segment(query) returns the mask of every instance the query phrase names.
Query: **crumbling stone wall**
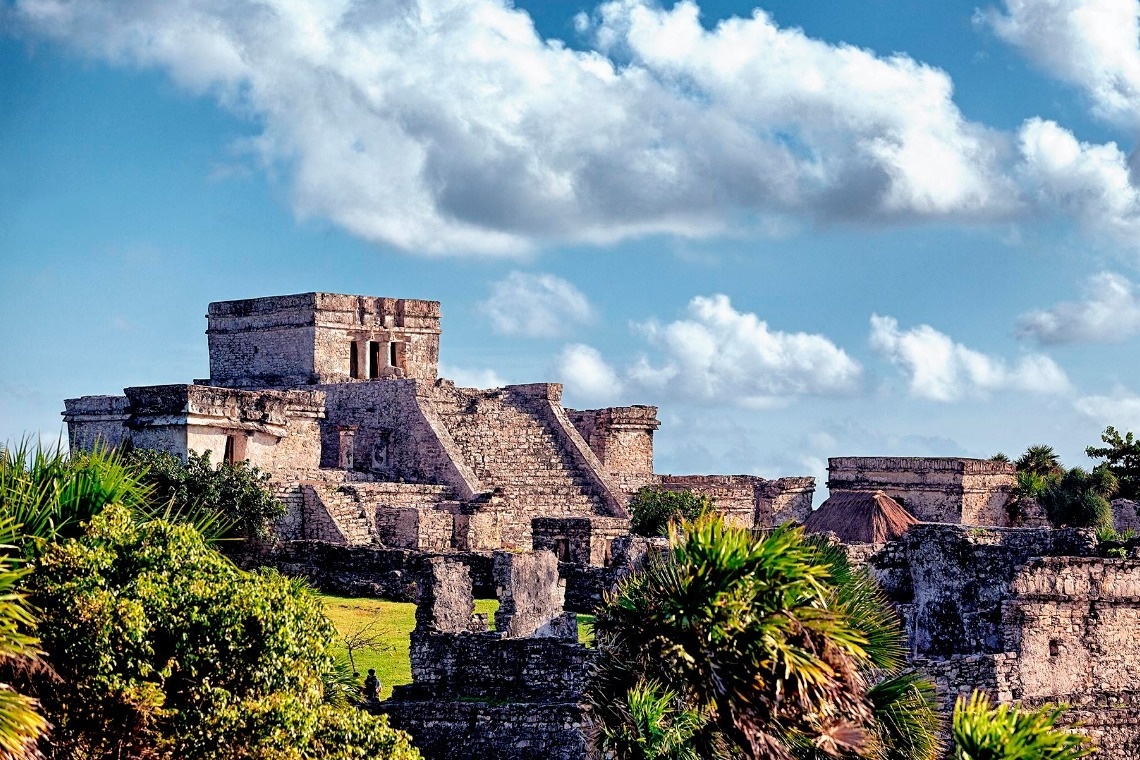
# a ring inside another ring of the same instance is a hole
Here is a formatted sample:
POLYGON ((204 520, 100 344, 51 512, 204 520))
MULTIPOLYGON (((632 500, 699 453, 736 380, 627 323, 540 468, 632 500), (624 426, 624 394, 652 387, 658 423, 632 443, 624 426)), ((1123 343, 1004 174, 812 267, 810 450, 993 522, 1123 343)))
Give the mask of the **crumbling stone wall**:
POLYGON ((127 442, 136 447, 166 451, 186 459, 188 452, 213 452, 213 462, 221 461, 227 446, 227 438, 233 438, 236 459, 244 459, 283 480, 318 469, 320 459, 319 422, 324 416, 324 393, 305 391, 247 391, 196 385, 177 384, 126 388, 124 397, 87 397, 65 401, 64 417, 69 429, 69 438, 76 450, 89 449, 97 438, 116 445, 127 442))
POLYGON ((912 663, 933 677, 942 709, 949 713, 956 698, 979 687, 1003 702, 1070 704, 1065 721, 1086 723, 1080 730, 1097 739, 1106 758, 1140 758, 1140 687, 1140 637, 1140 560, 1097 558, 1097 543, 1092 531, 1072 530, 978 528, 925 524, 912 527, 903 539, 878 549, 849 552, 854 561, 863 557, 909 625, 912 663))
POLYGON ((629 520, 623 518, 585 517, 558 518, 553 517, 532 518, 532 537, 534 550, 549 550, 562 562, 584 565, 605 566, 610 560, 612 543, 615 539, 629 533, 629 520))
POLYGON ((1114 521, 1114 528, 1120 532, 1131 530, 1140 533, 1140 502, 1126 499, 1114 499, 1111 503, 1114 521))
POLYGON ((872 556, 869 566, 892 600, 913 610, 911 646, 917 657, 944 658, 959 654, 995 653, 1004 651, 1000 606, 1010 595, 1010 586, 1019 568, 1034 556, 1096 556, 1096 538, 1090 531, 1033 529, 985 528, 930 524, 912 526, 900 541, 888 544, 884 552, 872 556))
POLYGON ((811 512, 815 481, 810 477, 771 480, 749 475, 660 475, 657 480, 660 486, 668 490, 688 490, 713 498, 718 509, 730 523, 749 528, 771 528, 790 521, 802 522, 811 512))
POLYGON ((282 544, 273 555, 259 560, 276 566, 283 574, 304 578, 325 593, 347 596, 377 597, 406 602, 416 601, 417 578, 423 563, 437 556, 466 566, 472 585, 472 591, 476 598, 485 599, 495 598, 496 588, 492 573, 493 557, 491 553, 450 551, 445 553, 430 553, 410 550, 373 547, 354 547, 317 541, 295 541, 282 544))
POLYGON ((576 625, 551 626, 561 618, 560 593, 553 555, 548 552, 514 554, 499 551, 494 560, 502 616, 496 614, 496 632, 475 632, 481 622, 472 618, 471 591, 462 585, 467 572, 442 560, 432 560, 421 574, 416 628, 411 637, 412 684, 395 688, 392 699, 380 705, 395 727, 407 730, 427 760, 456 757, 458 751, 468 758, 580 759, 586 757, 585 720, 582 698, 591 665, 591 652, 576 641, 576 625), (554 634, 545 638, 513 635, 536 631, 554 634))
POLYGON ((656 416, 657 407, 636 405, 627 407, 615 407, 591 410, 566 409, 566 415, 597 457, 613 481, 628 498, 640 488, 655 483, 653 468, 653 433, 661 425, 656 416))
POLYGON ((210 384, 231 387, 281 388, 351 381, 352 352, 356 353, 356 378, 411 377, 434 380, 437 374, 440 326, 439 302, 319 293, 302 294, 210 303, 207 316, 210 359, 210 384))
POLYGON ((832 493, 840 491, 883 491, 898 502, 920 521, 974 525, 1007 526, 1011 523, 1006 508, 1016 484, 1015 466, 1007 462, 958 458, 884 457, 830 457, 828 487, 832 493))
POLYGON ((117 447, 130 437, 126 425, 130 415, 128 411, 129 402, 126 396, 86 396, 78 398, 65 400, 64 421, 67 422, 70 451, 91 451, 98 445, 117 447))

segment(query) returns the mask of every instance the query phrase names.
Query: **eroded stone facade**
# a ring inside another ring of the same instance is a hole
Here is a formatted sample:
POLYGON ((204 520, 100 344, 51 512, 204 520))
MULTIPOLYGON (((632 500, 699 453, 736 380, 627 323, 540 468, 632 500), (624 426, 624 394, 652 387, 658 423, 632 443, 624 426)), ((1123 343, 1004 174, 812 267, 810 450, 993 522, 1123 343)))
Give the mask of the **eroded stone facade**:
POLYGON ((828 459, 828 487, 831 493, 847 491, 883 491, 920 521, 985 526, 1009 526, 1011 521, 1008 509, 1016 482, 1016 471, 1013 463, 962 458, 914 457, 837 457, 828 459))
POLYGON ((572 519, 600 532, 591 539, 591 562, 604 563, 605 545, 629 523, 625 505, 640 486, 687 487, 718 497, 734 521, 753 527, 801 517, 809 510, 814 482, 809 478, 769 480, 748 476, 664 476, 653 473, 653 434, 659 425, 654 406, 637 406, 568 411, 561 404, 561 384, 537 383, 485 390, 462 388, 437 376, 440 329, 440 303, 433 301, 309 293, 210 304, 207 315, 211 378, 193 384, 128 388, 122 397, 100 396, 66 400, 65 416, 73 449, 90 449, 97 441, 166 450, 185 458, 192 451, 213 450, 216 459, 246 460, 268 472, 289 513, 274 526, 280 541, 314 540, 430 551, 530 550, 534 518, 572 519))

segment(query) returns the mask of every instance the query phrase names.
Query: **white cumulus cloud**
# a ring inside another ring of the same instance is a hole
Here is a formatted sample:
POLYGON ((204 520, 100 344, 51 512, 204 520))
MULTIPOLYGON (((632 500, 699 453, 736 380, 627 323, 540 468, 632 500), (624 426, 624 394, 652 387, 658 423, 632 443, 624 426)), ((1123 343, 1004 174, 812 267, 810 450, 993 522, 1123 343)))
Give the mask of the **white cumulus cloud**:
POLYGON ((647 0, 606 3, 580 22, 580 32, 594 49, 576 50, 538 35, 529 16, 505 0, 397 0, 369 3, 334 0, 15 0, 14 27, 30 38, 56 40, 88 55, 119 64, 164 70, 181 85, 247 118, 257 133, 244 143, 271 176, 284 178, 297 214, 325 217, 359 237, 421 253, 516 252, 546 241, 604 243, 651 232, 701 237, 785 217, 893 221, 929 218, 991 218, 1011 214, 1021 195, 999 164, 1000 139, 959 113, 948 74, 898 53, 883 58, 868 50, 814 40, 799 30, 781 28, 763 11, 704 28, 695 3, 683 0, 667 10, 647 0))
POLYGON ((492 369, 463 367, 441 363, 439 367, 439 375, 453 381, 458 387, 477 388, 482 389, 502 387, 509 384, 492 369))
POLYGON ((725 295, 693 298, 683 318, 664 324, 652 320, 637 327, 651 349, 644 356, 620 370, 614 369, 593 347, 579 345, 567 347, 557 365, 570 390, 609 391, 608 399, 624 392, 631 400, 673 398, 705 403, 759 407, 783 403, 799 396, 852 394, 859 389, 863 370, 857 362, 824 336, 805 333, 789 333, 773 330, 755 314, 737 311, 725 295))
POLYGON ((1140 397, 1123 387, 1116 387, 1109 395, 1092 395, 1079 398, 1074 404, 1077 411, 1093 422, 1103 426, 1112 425, 1122 430, 1140 430, 1140 397))
POLYGON ((565 347, 556 359, 554 371, 557 377, 571 394, 577 398, 592 402, 607 403, 614 401, 623 390, 623 384, 616 371, 609 365, 595 348, 584 344, 572 344, 565 347))
POLYGON ((538 337, 552 337, 566 334, 576 325, 590 322, 593 318, 593 311, 587 297, 571 283, 561 278, 551 275, 515 271, 493 285, 490 297, 481 303, 480 308, 489 319, 494 330, 502 334, 538 337))
POLYGON ((1030 119, 1020 128, 1019 141, 1023 162, 1019 170, 1043 207, 1056 207, 1091 230, 1110 236, 1135 248, 1140 234, 1140 191, 1132 180, 1127 157, 1114 143, 1094 144, 1078 141, 1071 132, 1048 120, 1030 119))
POLYGON ((1031 61, 1053 76, 1082 89, 1091 100, 1095 113, 1102 118, 1129 126, 1140 125, 1140 7, 1136 0, 1004 0, 1004 11, 992 8, 977 14, 976 20, 990 26, 999 37, 1016 47, 1031 61))
POLYGON ((1040 354, 1022 356, 1012 367, 1004 360, 971 349, 954 341, 948 336, 927 325, 901 330, 896 319, 875 314, 870 318, 870 345, 875 352, 900 368, 907 380, 909 393, 915 397, 947 402, 992 391, 1010 390, 1046 394, 1059 393, 1069 389, 1069 382, 1064 372, 1052 359, 1040 354))
POLYGON ((1140 300, 1131 281, 1116 273, 1102 272, 1089 277, 1082 290, 1083 300, 1060 303, 1049 309, 1030 312, 1019 317, 1017 333, 1019 337, 1030 338, 1045 344, 1120 342, 1140 332, 1140 300))

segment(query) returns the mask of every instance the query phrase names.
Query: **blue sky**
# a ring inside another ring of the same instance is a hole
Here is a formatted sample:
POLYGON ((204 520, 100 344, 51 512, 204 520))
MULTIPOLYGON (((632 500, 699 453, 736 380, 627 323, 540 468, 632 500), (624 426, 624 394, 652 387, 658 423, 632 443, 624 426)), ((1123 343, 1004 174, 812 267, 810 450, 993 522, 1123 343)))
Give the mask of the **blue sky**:
POLYGON ((0 26, 0 314, 8 328, 0 363, 0 439, 59 435, 62 398, 207 375, 204 309, 209 301, 316 290, 441 300, 444 374, 471 384, 561 380, 567 405, 657 404, 659 471, 822 475, 827 456, 887 454, 986 456, 1050 442, 1074 465, 1106 424, 1140 430, 1139 182, 1132 155, 1140 122, 1138 2, 803 2, 667 4, 426 0, 422 2, 3 0, 0 26))

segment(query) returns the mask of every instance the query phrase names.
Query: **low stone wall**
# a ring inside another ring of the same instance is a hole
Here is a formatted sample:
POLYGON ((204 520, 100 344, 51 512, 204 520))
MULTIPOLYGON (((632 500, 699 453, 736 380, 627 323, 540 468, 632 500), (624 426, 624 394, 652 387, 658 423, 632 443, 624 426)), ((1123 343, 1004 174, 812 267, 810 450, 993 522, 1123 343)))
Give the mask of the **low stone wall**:
POLYGON ((587 756, 584 706, 577 703, 554 702, 497 704, 473 701, 451 701, 401 702, 389 701, 382 704, 382 711, 388 714, 392 725, 411 734, 413 742, 426 760, 452 760, 459 757, 471 760, 584 760, 587 756))
POLYGON ((593 652, 575 641, 550 638, 506 638, 497 632, 458 634, 415 631, 412 635, 410 653, 414 685, 398 687, 393 699, 429 698, 439 700, 470 699, 476 701, 500 701, 533 702, 552 701, 577 702, 583 693, 593 652))
POLYGON ((495 598, 495 585, 492 572, 493 558, 490 553, 468 552, 427 553, 409 550, 343 546, 317 541, 296 541, 283 544, 265 563, 276 567, 285 574, 305 578, 322 592, 348 596, 381 597, 397 601, 414 602, 416 598, 416 576, 426 558, 441 556, 463 563, 469 570, 476 598, 495 598))
POLYGON ((815 482, 813 477, 769 479, 748 475, 660 475, 657 484, 667 490, 688 490, 714 499, 718 510, 725 516, 727 522, 748 528, 771 528, 790 521, 801 522, 810 514, 815 482))

